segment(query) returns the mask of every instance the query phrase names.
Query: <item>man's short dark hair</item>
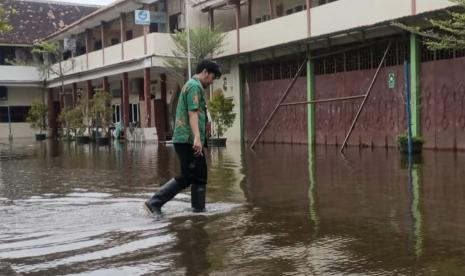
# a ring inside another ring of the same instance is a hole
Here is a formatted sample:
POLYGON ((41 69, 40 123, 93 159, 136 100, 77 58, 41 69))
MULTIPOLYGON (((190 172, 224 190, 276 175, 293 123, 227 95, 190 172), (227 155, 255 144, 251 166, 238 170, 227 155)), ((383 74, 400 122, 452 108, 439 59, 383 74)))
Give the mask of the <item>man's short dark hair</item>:
POLYGON ((221 74, 221 70, 218 64, 210 60, 203 60, 197 65, 196 70, 196 74, 198 74, 205 70, 209 73, 213 73, 217 79, 221 77, 222 73, 221 74))

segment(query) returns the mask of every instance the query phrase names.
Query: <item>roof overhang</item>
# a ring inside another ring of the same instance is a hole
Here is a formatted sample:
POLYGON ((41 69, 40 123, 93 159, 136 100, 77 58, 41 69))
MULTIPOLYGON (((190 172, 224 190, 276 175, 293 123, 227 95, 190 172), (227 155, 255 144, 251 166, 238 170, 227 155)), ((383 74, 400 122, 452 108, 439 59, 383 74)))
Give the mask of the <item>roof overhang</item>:
POLYGON ((206 0, 198 2, 192 5, 192 7, 200 7, 202 12, 206 12, 212 9, 214 9, 222 7, 229 5, 235 5, 238 3, 243 4, 249 1, 247 0, 206 0))
POLYGON ((119 17, 121 13, 126 13, 142 7, 143 4, 151 4, 156 2, 160 0, 118 0, 106 6, 99 9, 62 29, 50 35, 42 40, 60 40, 71 35, 76 35, 84 32, 88 29, 94 28, 101 25, 102 22, 108 22, 113 20, 119 17))

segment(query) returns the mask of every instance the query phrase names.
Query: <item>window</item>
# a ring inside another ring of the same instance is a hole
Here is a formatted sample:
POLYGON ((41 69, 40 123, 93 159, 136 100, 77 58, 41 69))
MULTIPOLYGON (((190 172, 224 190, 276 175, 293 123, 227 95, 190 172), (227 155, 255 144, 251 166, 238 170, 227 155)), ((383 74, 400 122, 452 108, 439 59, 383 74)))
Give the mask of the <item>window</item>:
POLYGON ((179 18, 181 15, 181 13, 180 13, 173 15, 169 16, 169 21, 170 33, 174 33, 175 31, 179 29, 179 18))
POLYGON ((121 97, 122 93, 122 89, 120 88, 114 88, 116 89, 112 89, 111 92, 112 97, 117 98, 117 97, 121 97))
MULTIPOLYGON (((26 120, 30 107, 31 106, 10 106, 10 114, 11 122, 14 123, 26 122, 26 120)), ((4 106, 0 107, 0 123, 2 123, 9 122, 8 113, 8 107, 4 106)))
POLYGON ((86 54, 86 47, 84 46, 80 47, 78 47, 77 51, 77 55, 79 56, 85 54, 86 54))
POLYGON ((14 60, 15 56, 15 48, 13 47, 0 47, 0 65, 7 65, 11 64, 7 61, 10 60, 14 60))
POLYGON ((319 0, 318 3, 320 5, 322 5, 336 1, 338 0, 319 0))
POLYGON ((112 115, 113 123, 117 123, 121 121, 121 110, 120 105, 112 105, 113 113, 112 115))
POLYGON ((96 41, 94 43, 94 51, 101 50, 102 48, 102 41, 100 40, 96 41))
POLYGON ((67 60, 72 57, 72 52, 68 50, 67 52, 66 50, 63 54, 63 60, 67 60))
POLYGON ((129 114, 130 116, 130 122, 131 122, 135 123, 140 122, 140 105, 138 104, 130 104, 129 114))
POLYGON ((120 43, 120 42, 119 38, 111 38, 110 44, 112 45, 112 46, 120 43))
POLYGON ((151 23, 150 26, 150 31, 148 32, 153 33, 158 32, 158 24, 156 23, 151 23))
POLYGON ((4 86, 0 86, 0 101, 7 101, 8 99, 8 91, 7 87, 4 86))
POLYGON ((127 42, 128 40, 132 40, 133 38, 133 32, 132 30, 128 30, 127 32, 126 30, 126 38, 127 42))

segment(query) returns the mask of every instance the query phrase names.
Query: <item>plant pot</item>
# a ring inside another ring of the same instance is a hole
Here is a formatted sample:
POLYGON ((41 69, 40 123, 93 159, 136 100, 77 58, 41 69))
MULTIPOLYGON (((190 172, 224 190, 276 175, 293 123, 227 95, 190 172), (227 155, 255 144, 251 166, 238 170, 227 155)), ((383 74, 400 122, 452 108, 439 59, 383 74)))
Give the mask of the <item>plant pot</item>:
POLYGON ((77 136, 76 138, 76 142, 79 144, 88 144, 90 141, 90 137, 88 136, 77 136))
POLYGON ((224 147, 226 146, 226 142, 227 138, 209 138, 208 143, 209 141, 209 145, 217 147, 224 147))
MULTIPOLYGON (((415 154, 420 154, 422 153, 422 149, 423 143, 418 141, 412 141, 412 153, 415 154)), ((400 150, 402 154, 408 154, 408 141, 401 141, 399 145, 400 146, 400 150)))
POLYGON ((36 141, 42 141, 46 139, 46 134, 37 134, 35 135, 36 141))
POLYGON ((97 137, 95 140, 97 145, 101 146, 105 146, 109 145, 110 139, 107 137, 97 137))

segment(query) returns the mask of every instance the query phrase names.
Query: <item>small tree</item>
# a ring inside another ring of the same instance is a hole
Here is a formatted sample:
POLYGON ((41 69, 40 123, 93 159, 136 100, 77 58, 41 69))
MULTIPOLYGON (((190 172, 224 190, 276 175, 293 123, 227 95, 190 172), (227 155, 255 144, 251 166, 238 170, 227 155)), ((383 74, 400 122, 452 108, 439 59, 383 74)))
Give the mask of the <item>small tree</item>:
POLYGON ((64 77, 74 68, 74 64, 75 60, 71 57, 69 63, 65 63, 64 56, 64 49, 58 43, 54 42, 41 41, 41 42, 35 45, 30 53, 37 55, 43 59, 38 59, 34 64, 41 74, 44 81, 51 73, 57 76, 61 83, 60 90, 60 94, 64 96, 65 90, 64 77), (57 63, 56 67, 54 63, 57 63))
MULTIPOLYGON (((217 29, 211 29, 208 27, 196 27, 198 28, 189 29, 190 38, 191 62, 194 66, 202 60, 223 53, 224 41, 227 34, 223 33, 217 29)), ((188 67, 188 62, 187 58, 188 54, 187 33, 184 29, 183 31, 178 31, 171 35, 175 45, 175 49, 171 51, 174 57, 165 59, 165 65, 171 68, 181 75, 187 71, 188 67)))
POLYGON ((16 11, 9 6, 8 3, 10 1, 2 1, 2 3, 0 3, 0 34, 3 34, 12 30, 12 26, 9 23, 10 17, 16 13, 16 11))
POLYGON ((31 127, 34 129, 39 129, 39 132, 41 135, 44 129, 45 131, 46 125, 47 108, 46 106, 43 102, 39 101, 33 101, 33 102, 27 116, 27 122, 30 123, 31 127))
POLYGON ((218 138, 222 137, 224 133, 233 125, 235 118, 236 114, 233 112, 234 106, 233 100, 225 98, 222 89, 218 89, 213 92, 212 100, 209 103, 209 109, 211 117, 213 122, 216 127, 216 133, 218 138))
POLYGON ((99 133, 100 126, 104 132, 108 135, 108 128, 110 125, 112 119, 112 115, 111 102, 112 97, 109 92, 102 90, 97 90, 93 97, 91 101, 91 105, 90 114, 97 131, 97 136, 99 133))
MULTIPOLYGON (((191 60, 192 67, 197 65, 200 61, 220 54, 224 52, 223 48, 224 48, 225 39, 227 34, 223 33, 217 29, 212 30, 207 27, 196 27, 198 28, 189 29, 191 60)), ((188 57, 187 36, 187 32, 184 30, 173 33, 171 36, 175 45, 175 49, 171 51, 174 57, 165 59, 164 63, 169 68, 183 80, 185 80, 185 76, 187 76, 188 64, 187 55, 188 57)), ((181 90, 179 89, 171 98, 170 110, 169 111, 170 117, 174 125, 176 107, 181 90)))
POLYGON ((425 29, 415 26, 409 26, 399 23, 394 23, 394 25, 399 27, 412 33, 415 33, 421 36, 425 37, 425 42, 429 50, 458 49, 465 49, 465 0, 448 0, 451 2, 455 3, 459 6, 456 11, 447 11, 448 15, 446 19, 428 19, 429 22, 432 28, 425 29))
POLYGON ((77 106, 73 108, 64 108, 60 114, 59 116, 59 120, 64 128, 66 128, 66 131, 68 139, 70 139, 70 133, 73 133, 74 137, 76 137, 84 132, 85 126, 83 122, 84 118, 84 115, 81 106, 77 106))

